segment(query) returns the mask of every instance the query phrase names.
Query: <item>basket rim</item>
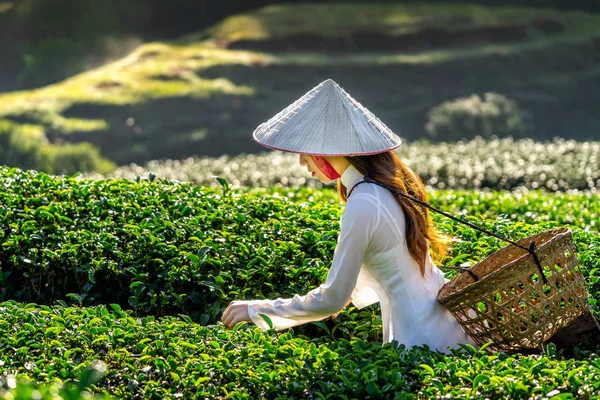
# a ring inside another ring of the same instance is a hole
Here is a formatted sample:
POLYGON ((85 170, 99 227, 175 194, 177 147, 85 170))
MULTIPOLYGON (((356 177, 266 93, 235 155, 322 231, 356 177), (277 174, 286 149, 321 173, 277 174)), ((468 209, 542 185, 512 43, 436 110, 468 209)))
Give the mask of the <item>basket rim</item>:
MULTIPOLYGON (((468 272, 464 271, 457 275, 451 280, 443 285, 441 289, 438 291, 437 300, 444 303, 452 301, 457 297, 462 295, 466 292, 472 290, 475 285, 479 285, 492 278, 504 270, 513 266, 527 257, 532 255, 528 252, 525 253, 484 276, 477 281, 474 281, 459 289, 453 291, 447 295, 443 295, 443 293, 450 290, 450 288, 454 288, 454 281, 464 274, 468 274, 468 272)), ((564 226, 557 229, 549 230, 536 233, 520 240, 528 239, 535 236, 545 233, 553 233, 554 235, 547 241, 535 249, 536 253, 545 248, 555 241, 565 236, 572 235, 572 231, 569 226, 564 226)), ((496 250, 474 265, 469 269, 472 271, 479 265, 483 263, 499 251, 513 245, 510 244, 500 249, 496 250)))

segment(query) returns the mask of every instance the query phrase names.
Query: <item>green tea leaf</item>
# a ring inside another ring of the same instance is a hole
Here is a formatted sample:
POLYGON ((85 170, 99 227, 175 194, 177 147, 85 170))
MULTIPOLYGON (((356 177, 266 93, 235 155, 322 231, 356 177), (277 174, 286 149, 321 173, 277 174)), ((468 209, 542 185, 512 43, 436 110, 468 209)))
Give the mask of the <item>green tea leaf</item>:
POLYGON ((274 326, 270 317, 262 313, 257 314, 267 323, 270 329, 273 329, 273 325, 274 326))

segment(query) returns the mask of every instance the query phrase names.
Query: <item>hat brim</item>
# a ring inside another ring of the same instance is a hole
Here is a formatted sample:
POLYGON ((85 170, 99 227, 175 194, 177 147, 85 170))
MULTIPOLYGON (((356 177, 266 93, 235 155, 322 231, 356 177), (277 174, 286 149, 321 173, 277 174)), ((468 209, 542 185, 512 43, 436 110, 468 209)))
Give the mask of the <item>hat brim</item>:
POLYGON ((393 150, 397 148, 401 145, 401 142, 394 146, 388 149, 372 152, 357 152, 349 154, 337 153, 318 153, 302 151, 285 149, 272 146, 264 143, 257 139, 253 134, 252 140, 265 147, 270 149, 275 150, 293 153, 300 154, 306 154, 320 156, 362 156, 373 155, 387 152, 393 150))

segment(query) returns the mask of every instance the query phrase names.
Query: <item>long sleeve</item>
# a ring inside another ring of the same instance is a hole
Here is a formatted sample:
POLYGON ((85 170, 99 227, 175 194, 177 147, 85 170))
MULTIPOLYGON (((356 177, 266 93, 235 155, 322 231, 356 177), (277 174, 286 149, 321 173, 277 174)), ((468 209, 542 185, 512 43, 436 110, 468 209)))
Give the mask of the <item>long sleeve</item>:
MULTIPOLYGON (((308 322, 321 320, 342 309, 352 294, 358 294, 355 288, 358 280, 364 255, 376 228, 378 206, 361 196, 353 196, 348 202, 341 218, 340 229, 331 267, 328 273, 325 283, 303 295, 296 295, 292 298, 271 300, 251 300, 248 305, 248 313, 253 322, 264 330, 268 330, 270 325, 258 314, 263 314, 269 317, 275 330, 281 330, 308 322)), ((360 291, 368 297, 367 288, 360 291)), ((359 301, 366 301, 364 296, 359 301)))

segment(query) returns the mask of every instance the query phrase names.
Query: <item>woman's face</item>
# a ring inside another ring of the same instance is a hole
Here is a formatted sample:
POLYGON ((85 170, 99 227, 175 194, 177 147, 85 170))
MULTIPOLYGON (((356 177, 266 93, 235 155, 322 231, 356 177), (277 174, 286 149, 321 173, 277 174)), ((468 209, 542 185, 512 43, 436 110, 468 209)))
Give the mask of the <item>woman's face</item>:
POLYGON ((333 181, 326 176, 325 176, 316 165, 310 156, 311 155, 299 153, 299 162, 301 166, 307 166, 308 171, 312 173, 312 176, 317 178, 320 182, 325 184, 333 181))

